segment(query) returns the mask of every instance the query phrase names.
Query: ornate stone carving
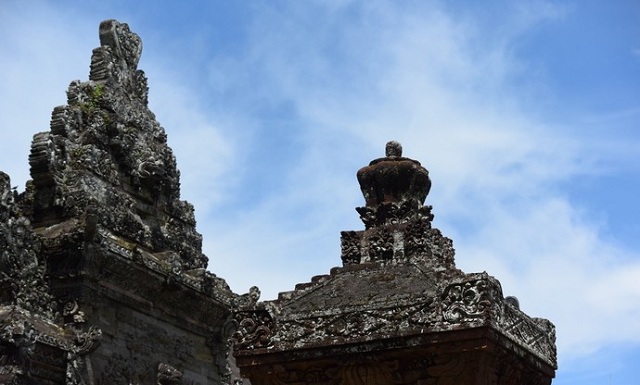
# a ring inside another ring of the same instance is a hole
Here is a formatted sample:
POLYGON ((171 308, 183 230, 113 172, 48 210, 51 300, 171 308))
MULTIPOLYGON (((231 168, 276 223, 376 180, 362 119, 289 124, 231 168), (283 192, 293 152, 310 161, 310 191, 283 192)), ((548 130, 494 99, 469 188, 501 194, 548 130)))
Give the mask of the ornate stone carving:
POLYGON ((74 353, 78 355, 83 355, 88 353, 94 350, 100 343, 102 339, 102 333, 101 329, 94 326, 92 326, 85 332, 79 333, 76 335, 74 353))
POLYGON ((536 355, 548 363, 553 366, 557 364, 557 353, 555 343, 556 338, 554 325, 546 319, 534 318, 529 318, 516 308, 509 304, 505 303, 499 321, 499 326, 505 334, 522 346, 524 346, 536 355))
POLYGON ((160 363, 158 367, 157 380, 157 385, 180 385, 182 378, 182 373, 171 365, 164 363, 160 363))
POLYGON ((430 251, 427 235, 427 231, 431 228, 430 222, 423 220, 417 220, 409 223, 405 229, 404 234, 404 250, 405 256, 409 257, 418 254, 424 253, 430 251))
POLYGON ((430 298, 424 298, 422 302, 410 305, 399 305, 389 308, 355 311, 344 314, 306 317, 302 314, 297 314, 286 320, 275 336, 279 344, 287 343, 292 345, 320 344, 324 341, 337 343, 339 341, 353 340, 362 337, 379 337, 402 334, 417 334, 435 324, 440 320, 436 311, 437 302, 430 298))
POLYGON ((31 363, 38 334, 31 322, 20 320, 9 320, 4 325, 0 325, 3 329, 0 329, 0 365, 15 365, 17 372, 28 375, 31 368, 31 363))
POLYGON ((236 313, 234 317, 237 323, 237 330, 232 337, 236 349, 252 349, 265 348, 271 345, 271 338, 274 328, 274 322, 270 314, 264 310, 257 310, 253 311, 241 311, 236 313))
POLYGON ((452 284, 446 287, 442 295, 443 311, 442 310, 444 320, 450 323, 459 323, 486 322, 496 318, 496 309, 498 301, 502 298, 501 290, 499 284, 494 280, 490 280, 488 276, 481 274, 478 278, 452 284))
POLYGON ((341 258, 344 266, 348 265, 360 263, 362 257, 361 248, 361 236, 354 231, 342 231, 341 234, 341 258))
POLYGON ((74 333, 73 343, 68 346, 66 375, 67 385, 80 385, 92 382, 94 376, 89 359, 85 356, 97 348, 102 339, 102 330, 94 325, 85 330, 86 325, 85 314, 81 311, 77 301, 73 300, 65 303, 63 307, 63 318, 68 329, 74 333))
POLYGON ((260 297, 260 289, 256 286, 252 286, 248 293, 238 296, 233 300, 232 305, 235 309, 249 309, 254 307, 258 301, 260 297))
MULTIPOLYGON (((432 185, 427 171, 419 162, 412 159, 402 157, 402 148, 400 144, 392 141, 386 144, 386 157, 373 160, 369 165, 359 170, 357 176, 367 207, 374 208, 386 203, 395 203, 413 202, 420 205, 424 202, 432 185)), ((399 208, 395 205, 394 209, 399 208)))
POLYGON ((386 261, 391 259, 394 255, 394 239, 392 233, 382 228, 381 228, 369 234, 367 241, 369 259, 373 261, 386 261))
POLYGON ((240 317, 245 324, 234 337, 236 356, 240 369, 255 385, 360 384, 433 385, 526 383, 532 385, 548 385, 555 366, 554 346, 551 327, 540 321, 513 313, 519 311, 504 300, 499 282, 486 273, 466 274, 455 267, 453 242, 432 226, 431 206, 422 205, 431 185, 427 172, 418 162, 402 157, 400 144, 391 141, 387 146, 386 157, 375 160, 357 174, 367 206, 356 208, 366 226, 364 231, 341 231, 341 256, 343 267, 332 269, 329 275, 314 276, 310 282, 297 284, 294 291, 280 293, 277 300, 255 305, 269 310, 275 321, 273 326, 259 330, 266 323, 250 312, 240 317), (260 344, 254 342, 268 335, 260 344))
POLYGON ((48 291, 48 287, 45 277, 46 269, 45 262, 41 254, 41 244, 32 231, 29 220, 23 216, 20 206, 16 200, 17 196, 11 188, 9 177, 0 171, 0 305, 15 305, 25 310, 41 314, 46 317, 53 318, 52 298, 48 291))
POLYGON ((365 229, 371 229, 378 226, 398 224, 414 220, 424 220, 431 221, 435 218, 431 212, 433 206, 426 206, 420 205, 414 200, 400 203, 394 202, 383 203, 376 207, 357 207, 356 211, 360 214, 360 218, 365 225, 365 229))

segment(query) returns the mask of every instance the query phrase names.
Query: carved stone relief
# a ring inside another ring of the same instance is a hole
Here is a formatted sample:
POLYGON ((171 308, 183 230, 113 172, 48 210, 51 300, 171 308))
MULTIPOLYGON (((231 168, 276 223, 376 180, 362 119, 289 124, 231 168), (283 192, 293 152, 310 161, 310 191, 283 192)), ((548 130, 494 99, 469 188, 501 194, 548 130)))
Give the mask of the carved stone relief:
POLYGON ((443 313, 444 320, 450 323, 467 323, 477 321, 483 321, 497 318, 495 313, 498 301, 501 297, 501 290, 497 283, 489 280, 487 277, 450 285, 446 287, 442 295, 443 313))
POLYGON ((361 237, 354 231, 342 231, 341 234, 341 257, 343 265, 347 265, 356 264, 360 263, 362 257, 361 250, 361 237))
POLYGON ((170 365, 165 363, 160 363, 158 367, 157 380, 157 385, 180 385, 182 378, 182 373, 178 370, 170 365))
POLYGON ((237 331, 233 334, 232 338, 237 349, 252 349, 265 348, 271 345, 271 338, 275 325, 271 316, 266 310, 257 310, 255 311, 241 311, 236 313, 234 318, 237 323, 237 331))

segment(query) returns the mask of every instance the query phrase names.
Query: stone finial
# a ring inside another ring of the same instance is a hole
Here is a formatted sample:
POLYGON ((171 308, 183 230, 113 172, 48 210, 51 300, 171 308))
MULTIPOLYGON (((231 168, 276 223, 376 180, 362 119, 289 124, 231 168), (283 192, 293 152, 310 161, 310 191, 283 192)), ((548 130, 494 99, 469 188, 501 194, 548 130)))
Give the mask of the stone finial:
POLYGON ((402 155, 402 147, 400 143, 396 141, 389 141, 386 145, 385 151, 386 157, 390 158, 391 157, 401 157, 402 155))
POLYGON ((142 51, 142 39, 130 30, 128 24, 119 22, 115 20, 106 20, 101 22, 99 30, 100 46, 93 51, 90 68, 89 80, 110 83, 112 87, 120 87, 128 97, 136 97, 146 105, 148 101, 148 83, 143 71, 137 69, 142 51))
POLYGON ((402 147, 399 142, 391 141, 386 144, 386 157, 373 160, 369 165, 360 169, 357 175, 366 203, 366 207, 375 208, 383 204, 392 203, 402 204, 409 201, 413 201, 422 206, 430 189, 431 185, 427 170, 417 161, 409 158, 402 157, 402 147))
POLYGON ((136 70, 142 51, 142 42, 140 37, 136 34, 130 31, 128 24, 119 22, 113 19, 101 22, 99 29, 99 38, 102 46, 109 46, 112 50, 116 58, 125 61, 131 70, 136 70))

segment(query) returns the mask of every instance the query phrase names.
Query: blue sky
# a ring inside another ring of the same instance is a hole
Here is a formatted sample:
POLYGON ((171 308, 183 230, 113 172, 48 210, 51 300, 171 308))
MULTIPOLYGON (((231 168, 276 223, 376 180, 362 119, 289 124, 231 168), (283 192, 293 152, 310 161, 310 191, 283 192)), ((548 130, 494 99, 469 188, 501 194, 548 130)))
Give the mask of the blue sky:
POLYGON ((434 206, 435 225, 455 241, 457 266, 467 272, 487 271, 501 281, 505 295, 516 295, 527 314, 549 318, 557 327, 560 366, 555 384, 637 384, 635 369, 640 357, 640 171, 640 4, 636 1, 455 1, 196 1, 188 2, 0 1, 0 167, 21 191, 28 176, 28 154, 32 134, 48 129, 51 109, 66 102, 65 92, 70 81, 88 79, 91 50, 98 45, 98 22, 112 17, 126 23, 143 38, 144 49, 139 67, 148 74, 151 107, 167 133, 181 170, 182 198, 193 203, 211 270, 228 281, 234 291, 242 293, 255 283, 266 300, 339 264, 339 231, 363 229, 354 208, 364 203, 354 173, 383 152, 387 140, 401 141, 405 155, 421 161, 430 171, 433 186, 427 202, 434 206))

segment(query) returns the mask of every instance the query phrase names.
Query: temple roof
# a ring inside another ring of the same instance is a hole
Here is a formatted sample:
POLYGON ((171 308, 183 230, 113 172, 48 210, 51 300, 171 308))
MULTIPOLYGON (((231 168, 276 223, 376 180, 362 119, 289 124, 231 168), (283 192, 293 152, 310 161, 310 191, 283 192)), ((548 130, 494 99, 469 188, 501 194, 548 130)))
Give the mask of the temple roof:
POLYGON ((397 142, 387 144, 387 156, 373 161, 357 173, 367 206, 358 208, 366 230, 341 232, 343 267, 334 268, 328 275, 315 276, 310 282, 297 285, 293 291, 281 293, 276 300, 259 303, 257 307, 244 309, 236 313, 239 329, 235 336, 237 358, 256 362, 258 356, 270 362, 269 356, 281 355, 298 360, 311 359, 310 353, 329 349, 334 354, 346 354, 355 350, 359 352, 373 352, 387 349, 416 348, 444 338, 468 338, 469 334, 458 333, 484 330, 496 340, 505 339, 548 367, 556 368, 555 328, 549 321, 529 317, 504 298, 499 281, 484 272, 467 274, 455 267, 453 242, 431 226, 431 207, 423 204, 431 185, 427 170, 417 161, 402 157, 397 142))

